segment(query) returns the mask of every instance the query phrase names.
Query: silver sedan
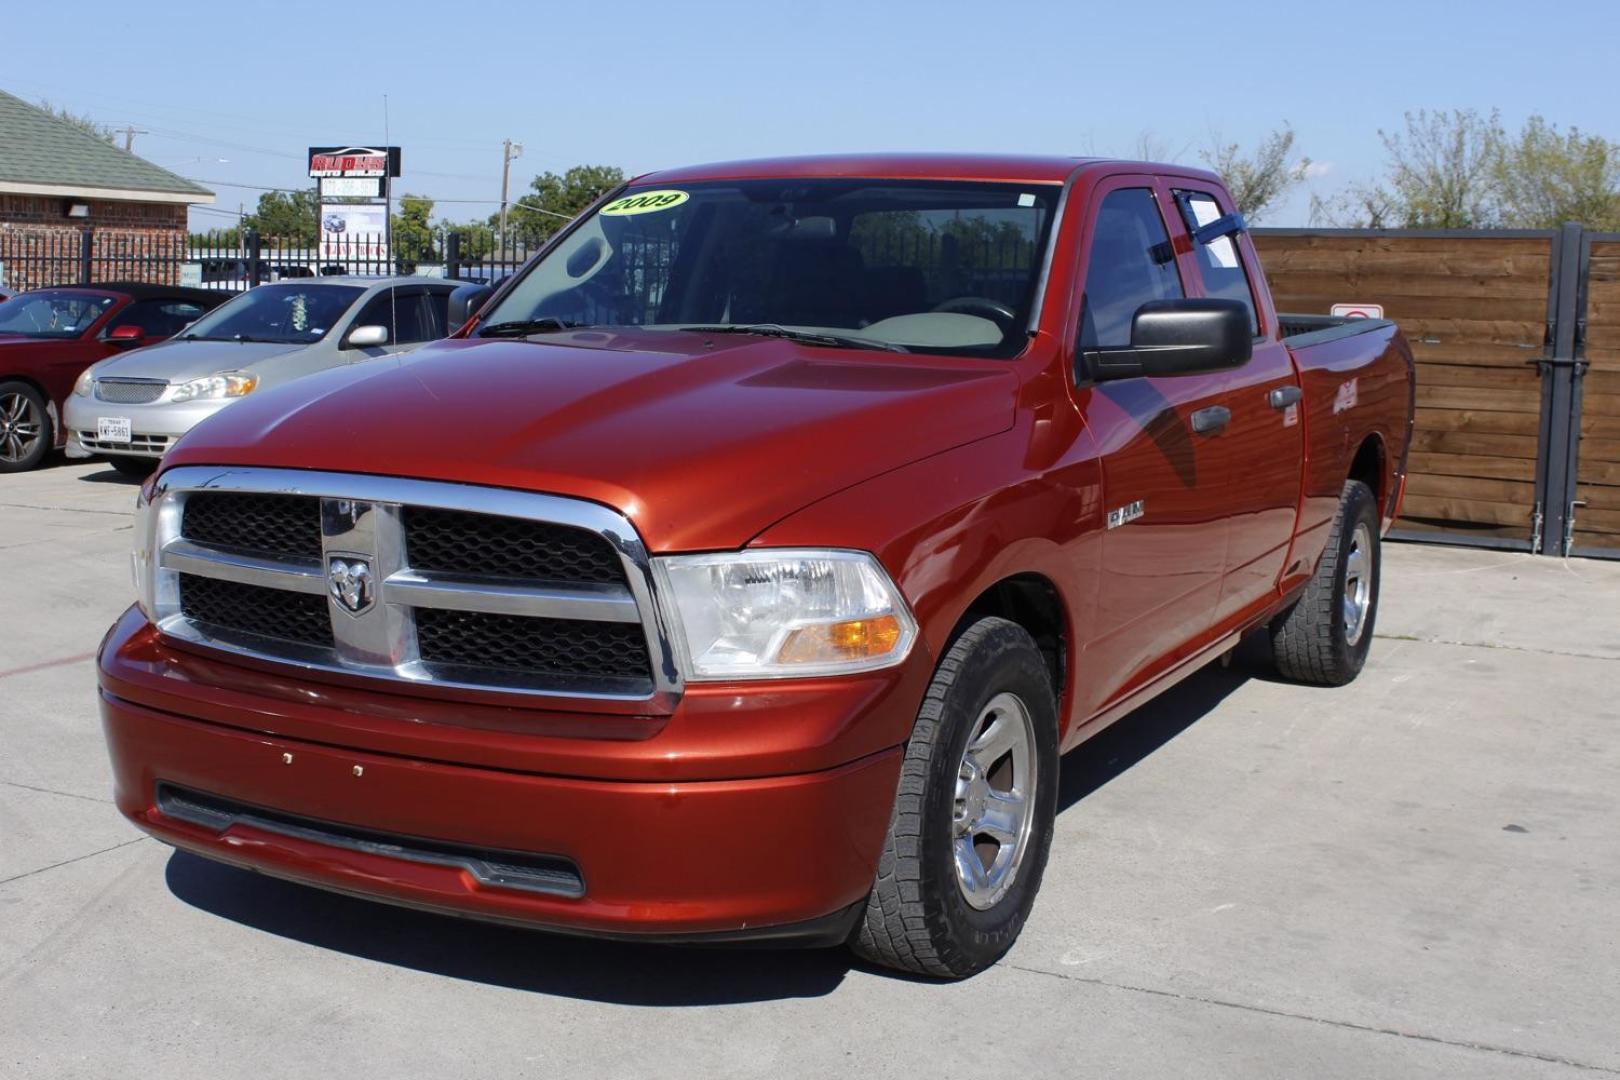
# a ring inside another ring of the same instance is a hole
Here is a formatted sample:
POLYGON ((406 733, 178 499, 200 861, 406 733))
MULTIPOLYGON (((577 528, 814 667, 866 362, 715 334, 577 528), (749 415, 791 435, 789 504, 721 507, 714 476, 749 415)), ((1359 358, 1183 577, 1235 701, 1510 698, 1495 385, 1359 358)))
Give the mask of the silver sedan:
POLYGON ((66 451, 70 457, 107 456, 118 470, 137 476, 149 472, 168 446, 201 420, 249 393, 325 369, 407 352, 420 344, 446 336, 448 298, 458 283, 410 277, 378 278, 335 277, 281 282, 257 287, 211 311, 169 341, 98 362, 83 373, 67 402, 64 418, 69 434, 66 451))

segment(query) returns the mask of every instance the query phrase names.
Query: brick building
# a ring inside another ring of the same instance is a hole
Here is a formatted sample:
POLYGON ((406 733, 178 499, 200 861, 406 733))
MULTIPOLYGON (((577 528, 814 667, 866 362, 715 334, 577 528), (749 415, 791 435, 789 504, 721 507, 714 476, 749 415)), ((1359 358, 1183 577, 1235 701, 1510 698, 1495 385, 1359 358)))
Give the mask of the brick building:
POLYGON ((0 285, 16 289, 80 281, 88 262, 91 278, 130 280, 175 275, 186 242, 188 205, 215 201, 210 191, 0 90, 0 285), (150 257, 173 252, 174 260, 150 257))

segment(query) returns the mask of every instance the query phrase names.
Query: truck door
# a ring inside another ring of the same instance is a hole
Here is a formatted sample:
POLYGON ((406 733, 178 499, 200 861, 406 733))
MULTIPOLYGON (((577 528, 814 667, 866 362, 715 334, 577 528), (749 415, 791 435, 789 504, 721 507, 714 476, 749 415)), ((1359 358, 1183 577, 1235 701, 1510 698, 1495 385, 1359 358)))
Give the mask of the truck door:
MULTIPOLYGON (((1189 277, 1201 295, 1239 300, 1248 306, 1255 338, 1252 359, 1232 372, 1224 402, 1232 417, 1223 438, 1231 458, 1225 510, 1229 517, 1226 564, 1215 623, 1235 621, 1272 600, 1296 527, 1303 465, 1303 408, 1299 403, 1300 385, 1290 353, 1281 340, 1277 322, 1248 236, 1240 234, 1191 244, 1189 277)), ((1222 192, 1185 183, 1172 192, 1190 232, 1231 212, 1222 192)))
POLYGON ((1142 304, 1186 295, 1167 220, 1169 190, 1149 176, 1114 178, 1098 188, 1087 238, 1076 346, 1077 400, 1101 457, 1105 519, 1095 638, 1086 645, 1085 667, 1099 708, 1138 687, 1182 657, 1211 626, 1225 560, 1225 494, 1228 465, 1226 442, 1210 423, 1226 397, 1227 372, 1089 382, 1085 350, 1129 344, 1133 317, 1142 304))

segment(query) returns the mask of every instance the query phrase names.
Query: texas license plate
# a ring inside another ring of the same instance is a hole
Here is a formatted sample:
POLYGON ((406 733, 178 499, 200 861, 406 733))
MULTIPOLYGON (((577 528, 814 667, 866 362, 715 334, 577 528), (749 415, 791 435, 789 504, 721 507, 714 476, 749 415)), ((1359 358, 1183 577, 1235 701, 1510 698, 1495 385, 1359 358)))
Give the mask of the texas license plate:
POLYGON ((129 444, 132 440, 131 418, 97 418, 97 441, 120 444, 129 444))

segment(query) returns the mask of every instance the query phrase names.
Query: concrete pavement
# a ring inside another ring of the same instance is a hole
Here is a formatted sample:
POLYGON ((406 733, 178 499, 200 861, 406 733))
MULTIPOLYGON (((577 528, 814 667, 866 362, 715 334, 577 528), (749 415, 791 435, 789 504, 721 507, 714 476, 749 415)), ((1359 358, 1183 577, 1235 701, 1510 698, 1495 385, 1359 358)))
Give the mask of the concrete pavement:
POLYGON ((939 986, 854 966, 845 954, 683 950, 576 941, 387 908, 219 867, 142 838, 113 811, 88 654, 128 599, 131 484, 97 464, 63 464, 0 480, 0 1077, 555 1076, 681 1076, 1574 1077, 1620 1071, 1620 565, 1408 545, 1389 546, 1377 643, 1363 678, 1345 690, 1304 689, 1272 681, 1251 657, 1202 673, 1066 758, 1059 828, 1040 901, 1020 943, 1001 965, 966 983, 939 986))

